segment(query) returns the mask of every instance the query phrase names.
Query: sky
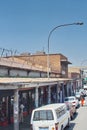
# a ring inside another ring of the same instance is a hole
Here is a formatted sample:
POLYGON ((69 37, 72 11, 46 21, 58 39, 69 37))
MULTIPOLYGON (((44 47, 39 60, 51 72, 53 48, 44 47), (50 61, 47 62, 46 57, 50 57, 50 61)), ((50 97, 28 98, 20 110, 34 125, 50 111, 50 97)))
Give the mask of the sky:
POLYGON ((57 26, 68 24, 76 23, 78 22, 82 22, 85 24, 81 25, 75 25, 75 24, 68 26, 63 26, 59 27, 55 30, 52 33, 49 40, 49 53, 60 53, 67 57, 68 59, 72 64, 71 66, 81 66, 82 64, 86 65, 87 63, 87 34, 87 0, 1 0, 0 3, 0 53, 1 55, 4 48, 5 50, 3 54, 7 53, 7 50, 12 50, 12 54, 18 53, 18 54, 27 52, 33 54, 37 52, 38 51, 44 51, 48 54, 48 37, 51 30, 57 26))

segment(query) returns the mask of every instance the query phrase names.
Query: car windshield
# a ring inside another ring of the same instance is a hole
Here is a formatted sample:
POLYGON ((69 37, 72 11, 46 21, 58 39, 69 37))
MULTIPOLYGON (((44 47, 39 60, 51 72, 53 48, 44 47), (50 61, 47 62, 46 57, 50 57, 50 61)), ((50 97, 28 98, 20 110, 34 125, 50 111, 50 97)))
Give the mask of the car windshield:
POLYGON ((42 110, 38 111, 35 111, 33 120, 35 121, 42 120, 53 120, 53 114, 51 110, 42 110))
POLYGON ((76 92, 76 95, 80 95, 80 93, 78 92, 76 92))
POLYGON ((74 98, 65 98, 65 101, 70 101, 74 100, 74 98))

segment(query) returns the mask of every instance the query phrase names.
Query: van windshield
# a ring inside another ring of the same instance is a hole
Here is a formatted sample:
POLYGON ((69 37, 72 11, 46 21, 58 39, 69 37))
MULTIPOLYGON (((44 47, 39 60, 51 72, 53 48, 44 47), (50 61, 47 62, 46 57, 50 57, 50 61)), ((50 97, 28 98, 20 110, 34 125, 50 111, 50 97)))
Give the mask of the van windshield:
POLYGON ((51 110, 38 110, 40 111, 35 111, 33 119, 34 121, 43 120, 53 120, 54 118, 53 119, 53 114, 51 110))

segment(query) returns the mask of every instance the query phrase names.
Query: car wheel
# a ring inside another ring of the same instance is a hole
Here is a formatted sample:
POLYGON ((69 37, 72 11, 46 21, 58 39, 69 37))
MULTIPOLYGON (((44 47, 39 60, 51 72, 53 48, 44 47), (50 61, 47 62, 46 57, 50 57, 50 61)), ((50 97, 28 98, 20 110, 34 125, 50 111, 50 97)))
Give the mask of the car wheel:
POLYGON ((75 110, 74 114, 76 114, 78 112, 75 110))
POLYGON ((70 119, 68 117, 68 122, 67 127, 71 126, 70 125, 70 119))
POLYGON ((71 119, 72 121, 74 118, 74 114, 72 114, 71 119))
POLYGON ((61 127, 61 130, 65 130, 63 128, 63 124, 61 127))

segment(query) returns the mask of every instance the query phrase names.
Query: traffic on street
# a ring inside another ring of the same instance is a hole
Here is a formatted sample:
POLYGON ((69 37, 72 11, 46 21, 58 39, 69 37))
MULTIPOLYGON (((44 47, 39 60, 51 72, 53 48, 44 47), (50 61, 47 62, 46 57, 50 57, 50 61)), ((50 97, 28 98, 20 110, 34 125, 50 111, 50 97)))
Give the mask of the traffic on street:
POLYGON ((70 121, 70 127, 69 128, 65 128, 65 130, 87 130, 87 115, 86 117, 87 113, 87 107, 85 104, 84 106, 80 106, 77 110, 77 114, 75 115, 74 119, 70 121))
POLYGON ((86 97, 83 93, 83 95, 81 95, 80 100, 79 100, 75 98, 75 96, 66 97, 64 103, 59 103, 55 104, 55 103, 50 105, 46 105, 42 107, 40 107, 36 109, 34 109, 31 120, 32 130, 37 130, 38 127, 38 130, 41 129, 46 130, 44 129, 49 130, 56 130, 54 129, 59 130, 87 130, 86 119, 87 121, 87 115, 86 117, 87 111, 87 105, 86 101, 87 95, 86 97), (56 117, 54 118, 52 115, 53 115, 51 111, 54 110, 55 115, 56 117), (66 109, 67 109, 68 113, 69 111, 70 117, 67 113, 66 115, 66 110, 63 110, 66 109), (54 123, 55 118, 58 119, 54 123), (78 105, 76 105, 77 101, 78 100, 78 105), (60 105, 62 105, 61 109, 60 106, 60 105), (64 106, 65 103, 66 108, 64 106), (66 120, 66 121, 64 120, 65 118, 66 120), (57 107, 54 106, 56 105, 57 107), (59 108, 58 106, 59 104, 59 108), (49 119, 49 123, 48 121, 49 119))

